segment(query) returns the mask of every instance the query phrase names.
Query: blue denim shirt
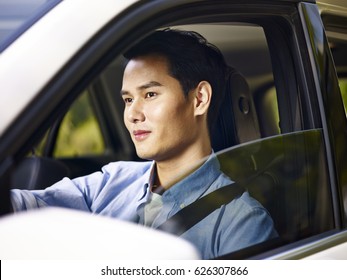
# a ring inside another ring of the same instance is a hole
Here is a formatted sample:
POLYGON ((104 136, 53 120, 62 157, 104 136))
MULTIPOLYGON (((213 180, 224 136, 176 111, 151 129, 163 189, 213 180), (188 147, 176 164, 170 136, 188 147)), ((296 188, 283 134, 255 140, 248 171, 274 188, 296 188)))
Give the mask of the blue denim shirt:
MULTIPOLYGON (((144 224, 144 205, 151 199, 150 183, 152 170, 155 162, 113 162, 103 167, 102 171, 72 180, 65 178, 45 190, 28 191, 24 190, 11 190, 11 197, 14 210, 18 211, 47 206, 54 206, 71 208, 144 224)), ((272 220, 267 211, 245 191, 240 197, 236 198, 229 203, 220 207, 184 233, 181 236, 195 244, 204 259, 212 258, 273 238, 277 236, 272 220)), ((157 217, 153 220, 152 227, 156 228, 181 209, 207 194, 225 185, 229 185, 232 181, 220 171, 219 162, 213 153, 206 162, 197 170, 164 192, 162 196, 163 206, 157 217)))

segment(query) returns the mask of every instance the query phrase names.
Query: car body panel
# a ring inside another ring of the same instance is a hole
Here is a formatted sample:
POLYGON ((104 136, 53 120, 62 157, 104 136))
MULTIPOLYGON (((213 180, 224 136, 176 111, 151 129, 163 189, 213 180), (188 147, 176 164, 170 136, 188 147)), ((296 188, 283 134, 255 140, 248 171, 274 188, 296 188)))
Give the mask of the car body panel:
POLYGON ((322 243, 326 246, 326 249, 322 250, 322 245, 317 248, 319 248, 317 253, 313 253, 309 254, 309 256, 303 258, 303 259, 314 260, 346 260, 347 258, 347 233, 343 232, 326 239, 325 241, 324 239, 319 242, 322 243))
POLYGON ((282 252, 271 255, 272 256, 267 259, 284 260, 313 259, 346 259, 346 253, 345 249, 347 244, 346 239, 347 238, 346 231, 337 233, 332 231, 328 236, 324 235, 319 236, 316 241, 311 242, 307 242, 301 245, 294 248, 289 248, 282 252))
POLYGON ((3 92, 11 93, 11 99, 9 99, 7 94, 1 95, 0 103, 8 105, 1 110, 0 117, 1 121, 0 126, 0 133, 2 134, 8 126, 47 84, 63 67, 96 33, 114 17, 120 13, 127 7, 136 1, 119 2, 111 0, 103 1, 103 5, 100 5, 99 1, 91 1, 74 0, 70 1, 64 1, 58 5, 38 22, 37 22, 0 55, 0 84, 3 92), (82 9, 84 11, 76 14, 71 11, 82 9), (17 78, 14 79, 6 79, 7 74, 17 78), (69 22, 68 26, 63 23, 69 22), (28 57, 28 53, 33 54, 28 57))
POLYGON ((120 260, 143 259, 153 260, 164 259, 199 259, 200 255, 197 251, 189 242, 172 235, 131 223, 114 219, 108 217, 94 216, 78 211, 69 210, 61 208, 48 208, 41 210, 21 213, 13 217, 0 219, 0 258, 10 260, 44 259, 49 260, 55 259, 70 260, 116 259, 120 260), (23 227, 27 230, 22 231, 23 227))

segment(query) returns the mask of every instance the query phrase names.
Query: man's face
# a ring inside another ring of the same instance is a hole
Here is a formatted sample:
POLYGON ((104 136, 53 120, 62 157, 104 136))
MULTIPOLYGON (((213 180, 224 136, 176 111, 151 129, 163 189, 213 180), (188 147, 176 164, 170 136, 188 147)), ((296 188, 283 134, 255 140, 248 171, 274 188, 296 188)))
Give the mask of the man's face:
POLYGON ((191 93, 188 98, 185 97, 179 82, 174 78, 168 74, 167 60, 164 57, 156 55, 149 55, 130 60, 125 69, 123 80, 122 96, 125 103, 124 117, 124 121, 135 145, 138 156, 145 159, 151 159, 157 161, 161 161, 170 160, 180 155, 189 153, 194 147, 198 133, 198 128, 196 124, 196 119, 194 115, 194 94, 191 93))

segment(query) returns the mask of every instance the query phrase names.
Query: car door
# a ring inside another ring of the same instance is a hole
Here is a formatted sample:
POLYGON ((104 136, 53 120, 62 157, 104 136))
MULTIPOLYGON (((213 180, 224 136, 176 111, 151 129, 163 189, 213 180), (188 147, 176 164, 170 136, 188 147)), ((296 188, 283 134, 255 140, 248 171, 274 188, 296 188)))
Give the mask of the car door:
MULTIPOLYGON (((103 19, 95 19, 99 23, 83 28, 84 36, 76 45, 71 44, 60 54, 58 49, 46 49, 45 57, 58 53, 61 60, 52 65, 46 82, 37 78, 37 83, 27 90, 35 93, 35 98, 22 112, 6 131, 0 152, 2 160, 3 180, 13 181, 25 157, 33 153, 36 157, 49 159, 63 164, 74 177, 98 170, 107 161, 137 159, 129 137, 122 123, 122 102, 119 95, 124 63, 122 53, 144 36, 157 29, 167 27, 193 30, 199 32, 221 49, 234 73, 228 83, 226 99, 211 137, 223 172, 235 182, 243 185, 253 197, 263 204, 273 219, 279 235, 278 239, 216 257, 221 259, 250 258, 303 258, 322 248, 322 237, 334 237, 344 232, 346 225, 346 214, 344 210, 342 194, 346 189, 346 150, 345 115, 335 72, 317 6, 312 3, 298 3, 301 1, 205 1, 192 0, 188 1, 140 1, 135 5, 116 4, 112 1, 106 2, 107 8, 98 8, 99 2, 93 1, 85 7, 85 14, 71 16, 71 26, 57 30, 59 37, 70 30, 69 39, 74 42, 73 37, 86 16, 93 16, 93 8, 103 10, 103 19), (80 124, 86 132, 82 138, 95 138, 82 154, 73 149, 73 144, 79 149, 83 144, 78 138, 74 144, 71 139, 81 131, 80 124), (114 7, 118 5, 124 5, 122 12, 114 7), (72 138, 63 146, 66 137, 72 138), (92 133, 87 126, 96 128, 92 133)), ((60 3, 62 10, 65 6, 78 12, 77 4, 60 3)), ((41 44, 51 46, 45 39, 41 44)), ((51 172, 44 172, 45 176, 50 177, 51 172)))

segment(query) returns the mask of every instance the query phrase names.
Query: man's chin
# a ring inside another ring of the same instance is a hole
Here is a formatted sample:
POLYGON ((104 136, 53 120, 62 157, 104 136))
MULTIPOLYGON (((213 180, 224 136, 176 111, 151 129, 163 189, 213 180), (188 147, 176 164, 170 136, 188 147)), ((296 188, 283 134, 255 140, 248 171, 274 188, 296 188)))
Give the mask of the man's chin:
POLYGON ((155 158, 153 154, 146 152, 142 151, 138 151, 136 152, 138 157, 144 160, 154 160, 154 158, 155 158))

